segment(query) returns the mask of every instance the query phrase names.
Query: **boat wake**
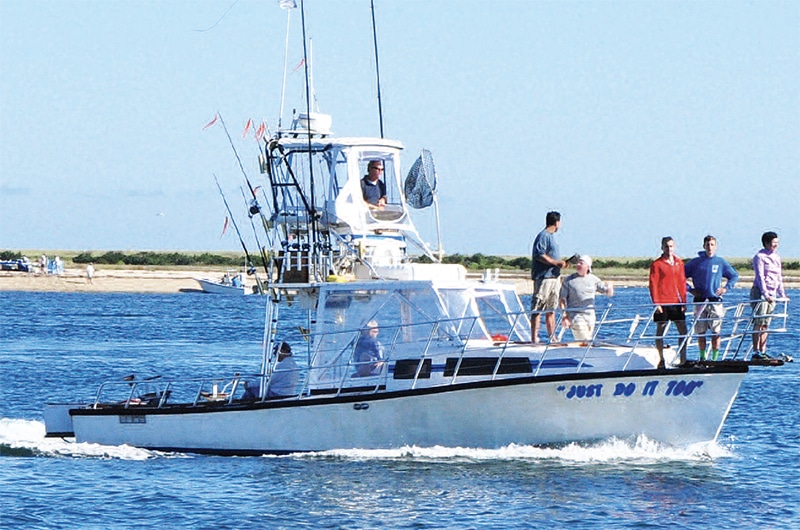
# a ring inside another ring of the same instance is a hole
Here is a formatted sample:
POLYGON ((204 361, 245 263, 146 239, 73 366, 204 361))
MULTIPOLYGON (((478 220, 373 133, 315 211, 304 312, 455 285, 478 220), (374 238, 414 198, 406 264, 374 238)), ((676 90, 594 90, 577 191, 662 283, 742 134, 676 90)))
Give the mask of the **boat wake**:
POLYGON ((315 458, 370 459, 410 459, 466 462, 519 460, 524 461, 558 462, 568 464, 659 464, 667 462, 690 462, 707 461, 735 456, 730 448, 715 442, 695 444, 685 448, 671 447, 649 439, 643 435, 636 438, 624 440, 615 438, 591 443, 571 443, 566 445, 550 446, 510 445, 497 449, 486 449, 435 447, 428 448, 408 447, 385 450, 335 450, 294 456, 315 458))
POLYGON ((77 443, 55 438, 45 438, 45 424, 41 421, 6 418, 0 418, 0 457, 33 457, 37 456, 56 457, 81 457, 128 460, 145 460, 162 455, 158 453, 125 445, 121 446, 109 446, 91 443, 77 443))

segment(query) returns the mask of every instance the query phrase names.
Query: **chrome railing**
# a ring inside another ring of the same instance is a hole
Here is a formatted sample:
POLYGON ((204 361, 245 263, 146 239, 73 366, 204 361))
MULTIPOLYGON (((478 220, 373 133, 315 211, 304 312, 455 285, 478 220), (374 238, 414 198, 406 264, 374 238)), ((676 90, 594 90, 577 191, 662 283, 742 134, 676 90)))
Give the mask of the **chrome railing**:
MULTIPOLYGON (((520 340, 519 325, 540 313, 522 312, 507 315, 506 325, 498 327, 496 318, 492 328, 478 316, 438 320, 405 325, 380 326, 380 338, 383 348, 382 368, 377 375, 357 377, 358 367, 366 363, 357 361, 356 348, 361 330, 341 330, 311 336, 310 366, 298 366, 297 394, 279 399, 305 399, 311 397, 338 396, 349 393, 365 394, 378 392, 385 388, 399 361, 408 361, 404 369, 414 373, 407 380, 407 388, 417 388, 427 363, 430 370, 443 370, 446 363, 456 359, 450 375, 443 375, 440 384, 453 385, 465 377, 461 372, 463 361, 478 349, 489 350, 494 366, 487 378, 496 379, 508 353, 523 354, 536 364, 530 375, 540 375, 547 361, 563 358, 565 344, 562 340, 568 331, 562 331, 548 343, 537 346, 520 340)), ((160 408, 176 404, 207 407, 272 400, 269 390, 274 373, 274 364, 267 373, 247 374, 238 373, 228 376, 166 380, 159 377, 105 382, 98 389, 92 407, 120 406, 128 410, 143 405, 160 408)), ((610 305, 597 309, 599 315, 590 341, 580 342, 581 355, 572 357, 577 361, 575 373, 584 371, 589 354, 597 354, 606 346, 613 345, 617 357, 622 346, 626 355, 620 370, 626 370, 637 352, 647 347, 651 352, 656 338, 675 342, 677 351, 685 347, 688 351, 700 335, 694 331, 697 323, 694 308, 703 304, 687 304, 686 318, 687 335, 680 335, 669 321, 663 335, 657 335, 652 305, 631 308, 610 305)), ((754 332, 751 300, 725 307, 720 337, 723 348, 720 360, 747 360, 752 350, 750 339, 754 332)), ((765 332, 770 334, 787 332, 788 299, 779 299, 765 332)), ((557 318, 557 330, 562 330, 562 318, 557 318)))

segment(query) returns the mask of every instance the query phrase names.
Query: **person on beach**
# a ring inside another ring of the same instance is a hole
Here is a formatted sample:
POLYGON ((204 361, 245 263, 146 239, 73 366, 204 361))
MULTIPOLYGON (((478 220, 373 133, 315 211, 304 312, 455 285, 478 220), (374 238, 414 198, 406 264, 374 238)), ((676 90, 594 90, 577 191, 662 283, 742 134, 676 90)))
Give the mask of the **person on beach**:
POLYGON ((87 280, 89 284, 93 284, 93 279, 95 271, 95 269, 93 265, 94 264, 90 262, 87 266, 86 268, 87 280))
POLYGON ((753 346, 752 358, 761 360, 770 359, 766 352, 766 346, 768 335, 767 330, 771 321, 770 315, 775 311, 777 299, 786 297, 783 281, 781 259, 777 252, 779 244, 779 238, 777 232, 769 231, 763 234, 761 239, 763 248, 754 256, 752 262, 755 275, 753 285, 750 292, 750 298, 753 309, 754 321, 752 338, 753 346))
POLYGON ((704 251, 699 252, 698 256, 687 262, 684 267, 686 278, 692 280, 695 324, 693 330, 698 336, 698 345, 700 352, 700 360, 706 360, 707 349, 706 332, 711 332, 711 345, 710 360, 717 361, 721 343, 720 334, 722 322, 725 312, 722 302, 722 296, 735 286, 739 275, 735 270, 724 258, 716 256, 717 244, 716 238, 708 234, 704 239, 703 245, 704 251), (721 286, 723 276, 727 280, 725 286, 721 286))
POLYGON ((299 376, 299 372, 298 367, 292 356, 292 352, 289 344, 282 342, 278 348, 278 361, 268 382, 268 387, 267 396, 276 398, 296 395, 299 376))
POLYGON ((368 164, 367 168, 368 174, 363 177, 361 181, 361 186, 363 198, 371 208, 383 208, 386 204, 386 187, 385 182, 379 178, 384 170, 384 166, 382 160, 371 160, 368 164))
POLYGON ((597 293, 613 296, 614 292, 613 284, 601 281, 598 277, 591 273, 592 261, 591 257, 587 255, 581 255, 578 260, 576 266, 576 272, 565 278, 560 290, 560 307, 567 312, 562 319, 562 327, 571 329, 575 341, 587 341, 592 340, 595 326, 596 316, 594 308, 594 301, 597 293))
POLYGON ((378 375, 382 372, 384 365, 384 356, 383 347, 377 338, 379 334, 379 329, 377 321, 371 320, 367 325, 367 327, 361 331, 361 335, 355 345, 354 360, 356 364, 356 375, 362 377, 378 375))
POLYGON ((674 323, 680 335, 680 345, 679 356, 681 365, 686 362, 686 343, 687 327, 685 321, 685 315, 687 298, 686 279, 683 262, 675 253, 675 243, 671 236, 662 237, 661 244, 662 255, 651 264, 649 274, 649 291, 654 307, 653 320, 656 324, 656 338, 655 342, 659 355, 658 369, 666 368, 663 353, 663 337, 670 322, 674 323))
POLYGON ((556 322, 555 311, 558 305, 558 300, 561 287, 561 269, 568 267, 567 262, 560 258, 559 249, 555 236, 561 225, 561 214, 556 211, 551 211, 546 214, 546 227, 537 234, 532 247, 532 258, 531 277, 534 283, 534 290, 531 303, 531 324, 532 340, 534 344, 539 343, 540 315, 545 311, 545 321, 549 340, 554 336, 556 322))

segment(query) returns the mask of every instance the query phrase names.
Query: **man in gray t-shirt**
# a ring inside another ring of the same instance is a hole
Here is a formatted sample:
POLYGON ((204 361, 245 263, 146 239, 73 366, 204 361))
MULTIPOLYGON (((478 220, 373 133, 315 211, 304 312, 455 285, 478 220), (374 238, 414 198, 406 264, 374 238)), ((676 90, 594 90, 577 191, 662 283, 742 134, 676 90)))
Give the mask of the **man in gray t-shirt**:
POLYGON ((592 340, 596 317, 594 309, 594 300, 597 293, 613 296, 613 284, 601 281, 598 277, 591 273, 592 260, 590 256, 584 255, 577 261, 576 272, 564 279, 560 293, 560 308, 567 310, 562 319, 562 327, 570 328, 576 341, 592 340))

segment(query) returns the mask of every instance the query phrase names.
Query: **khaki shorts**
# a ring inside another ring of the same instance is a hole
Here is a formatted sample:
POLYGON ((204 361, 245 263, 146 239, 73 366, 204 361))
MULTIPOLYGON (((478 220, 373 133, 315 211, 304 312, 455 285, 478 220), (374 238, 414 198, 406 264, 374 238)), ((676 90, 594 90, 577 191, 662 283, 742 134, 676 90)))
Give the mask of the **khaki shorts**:
POLYGON ((768 327, 771 322, 771 316, 774 312, 776 308, 776 302, 774 301, 770 302, 762 298, 759 288, 753 286, 750 293, 751 305, 753 309, 754 323, 756 325, 768 327))
POLYGON ((534 281, 534 291, 531 303, 531 310, 536 311, 556 310, 558 302, 561 286, 561 277, 555 278, 546 278, 542 280, 534 281))
POLYGON ((695 321, 694 332, 702 336, 706 331, 710 331, 712 335, 719 335, 721 330, 722 320, 725 314, 725 310, 723 304, 719 302, 708 302, 695 305, 694 310, 695 321))
POLYGON ((592 339, 595 325, 596 317, 594 312, 583 312, 579 313, 576 313, 572 318, 570 329, 576 341, 588 341, 592 339))

